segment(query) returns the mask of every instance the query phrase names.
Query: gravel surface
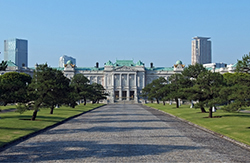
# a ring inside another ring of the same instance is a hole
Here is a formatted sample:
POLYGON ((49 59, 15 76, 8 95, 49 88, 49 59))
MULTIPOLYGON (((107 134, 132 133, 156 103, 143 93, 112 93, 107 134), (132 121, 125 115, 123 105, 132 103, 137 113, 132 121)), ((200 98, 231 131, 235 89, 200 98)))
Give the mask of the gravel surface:
POLYGON ((219 137, 206 132, 165 114, 157 110, 138 105, 120 105, 110 104, 82 115, 56 127, 23 141, 16 145, 12 146, 0 153, 0 162, 250 162, 250 151, 240 147, 230 142, 219 137))

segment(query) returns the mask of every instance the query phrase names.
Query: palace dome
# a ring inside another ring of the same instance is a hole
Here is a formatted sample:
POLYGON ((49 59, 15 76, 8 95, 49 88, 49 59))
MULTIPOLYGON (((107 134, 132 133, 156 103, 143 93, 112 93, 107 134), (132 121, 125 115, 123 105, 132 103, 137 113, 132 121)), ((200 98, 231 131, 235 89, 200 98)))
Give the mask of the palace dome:
POLYGON ((72 64, 72 62, 73 61, 69 60, 65 63, 69 65, 70 64, 72 64))
POLYGON ((178 60, 177 62, 176 60, 176 65, 182 64, 182 61, 178 60))

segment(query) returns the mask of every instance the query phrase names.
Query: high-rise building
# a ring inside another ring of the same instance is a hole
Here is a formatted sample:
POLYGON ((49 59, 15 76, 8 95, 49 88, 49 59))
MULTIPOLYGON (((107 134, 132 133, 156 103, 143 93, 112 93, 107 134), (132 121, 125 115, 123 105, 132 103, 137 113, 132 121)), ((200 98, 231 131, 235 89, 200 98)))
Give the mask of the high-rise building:
POLYGON ((10 61, 17 65, 19 67, 28 67, 28 41, 26 40, 20 39, 16 39, 16 38, 14 39, 4 40, 4 60, 6 61, 10 61))
POLYGON ((64 67, 64 66, 67 62, 67 61, 71 60, 72 64, 75 65, 76 65, 76 59, 72 57, 65 55, 63 55, 63 56, 59 58, 59 67, 64 67))
POLYGON ((193 65, 197 63, 202 64, 210 63, 212 62, 211 49, 211 41, 207 39, 211 39, 208 37, 194 37, 192 41, 192 51, 191 64, 193 65))

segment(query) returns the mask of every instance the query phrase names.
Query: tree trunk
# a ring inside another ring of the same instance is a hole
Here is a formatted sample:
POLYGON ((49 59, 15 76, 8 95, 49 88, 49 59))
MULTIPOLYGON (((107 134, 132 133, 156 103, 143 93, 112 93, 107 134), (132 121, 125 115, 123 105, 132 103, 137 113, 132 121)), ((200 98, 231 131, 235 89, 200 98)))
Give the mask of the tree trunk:
POLYGON ((84 105, 86 105, 86 97, 84 97, 84 105))
POLYGON ((176 108, 179 108, 178 98, 175 98, 176 106, 176 108))
POLYGON ((34 110, 33 115, 31 119, 33 122, 36 118, 38 110, 34 110))
POLYGON ((157 100, 157 104, 159 104, 159 99, 155 99, 157 100))
POLYGON ((163 105, 165 105, 165 101, 163 99, 163 105))
POLYGON ((200 108, 202 113, 206 113, 206 109, 205 111, 204 107, 202 107, 200 108))
POLYGON ((54 107, 51 107, 50 114, 53 114, 54 107))
POLYGON ((209 118, 212 118, 212 107, 210 107, 209 110, 209 118))

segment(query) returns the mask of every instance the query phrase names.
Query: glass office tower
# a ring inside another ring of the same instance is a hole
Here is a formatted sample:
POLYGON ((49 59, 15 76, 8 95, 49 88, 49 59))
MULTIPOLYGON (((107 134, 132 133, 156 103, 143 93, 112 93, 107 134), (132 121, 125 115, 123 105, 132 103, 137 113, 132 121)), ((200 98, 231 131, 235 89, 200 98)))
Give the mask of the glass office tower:
POLYGON ((14 39, 4 40, 4 60, 7 61, 11 61, 19 67, 28 67, 28 41, 26 40, 20 39, 16 39, 16 38, 14 39))

